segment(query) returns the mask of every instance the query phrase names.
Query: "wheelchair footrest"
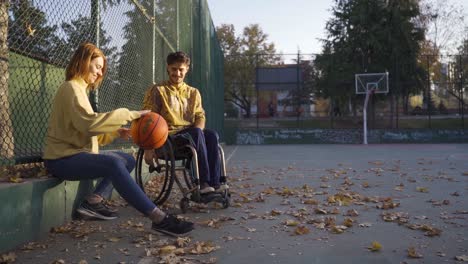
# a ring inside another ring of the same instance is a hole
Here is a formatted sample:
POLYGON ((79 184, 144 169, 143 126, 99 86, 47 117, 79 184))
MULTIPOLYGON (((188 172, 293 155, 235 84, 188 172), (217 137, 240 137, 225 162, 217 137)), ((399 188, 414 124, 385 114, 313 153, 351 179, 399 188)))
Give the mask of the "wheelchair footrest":
POLYGON ((204 203, 204 204, 212 202, 226 203, 226 197, 221 193, 211 192, 213 193, 209 193, 200 195, 200 200, 198 201, 193 201, 199 203, 204 203))

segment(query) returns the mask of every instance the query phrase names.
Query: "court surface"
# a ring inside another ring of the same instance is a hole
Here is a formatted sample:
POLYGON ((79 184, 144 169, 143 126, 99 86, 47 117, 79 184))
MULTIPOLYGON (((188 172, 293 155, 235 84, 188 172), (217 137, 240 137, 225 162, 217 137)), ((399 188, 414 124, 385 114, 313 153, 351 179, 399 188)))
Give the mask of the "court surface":
MULTIPOLYGON (((185 263, 407 263, 458 263, 454 257, 468 258, 468 198, 468 144, 394 144, 388 145, 295 145, 224 146, 232 192, 231 208, 219 210, 215 204, 205 208, 195 207, 184 216, 197 223, 197 228, 190 234, 191 242, 186 246, 176 246, 184 249, 185 253, 174 258, 164 256, 170 263, 179 260, 185 263), (191 250, 195 253, 213 250, 210 254, 186 254, 191 250)), ((165 246, 174 244, 174 239, 159 235, 150 231, 149 222, 132 208, 119 207, 121 218, 110 222, 95 221, 79 222, 72 225, 69 230, 59 234, 53 233, 48 238, 41 240, 29 251, 17 250, 17 263, 48 263, 61 259, 68 263, 77 263, 81 260, 91 263, 159 263, 160 257, 155 255, 165 252, 176 252, 173 248, 165 246)), ((169 202, 170 210, 177 212, 177 198, 169 202)))

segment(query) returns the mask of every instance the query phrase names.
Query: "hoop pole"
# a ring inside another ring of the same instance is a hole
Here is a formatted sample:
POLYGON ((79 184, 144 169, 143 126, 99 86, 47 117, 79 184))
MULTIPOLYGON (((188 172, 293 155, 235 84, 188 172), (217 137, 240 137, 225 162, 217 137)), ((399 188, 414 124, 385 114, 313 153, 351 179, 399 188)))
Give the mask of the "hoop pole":
POLYGON ((366 145, 368 144, 367 137, 367 108, 370 95, 374 90, 368 90, 366 93, 366 95, 363 110, 363 144, 366 145))

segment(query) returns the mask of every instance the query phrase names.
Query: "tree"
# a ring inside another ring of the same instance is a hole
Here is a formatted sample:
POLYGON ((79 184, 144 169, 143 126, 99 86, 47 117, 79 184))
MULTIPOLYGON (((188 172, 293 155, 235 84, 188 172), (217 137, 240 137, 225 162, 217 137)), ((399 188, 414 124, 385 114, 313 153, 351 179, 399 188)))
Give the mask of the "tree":
POLYGON ((465 20, 466 14, 461 4, 457 4, 450 0, 420 0, 421 13, 419 21, 420 26, 425 30, 426 39, 435 46, 433 48, 443 53, 454 53, 457 51, 457 47, 461 44, 465 35, 468 21, 465 20))
POLYGON ((224 73, 225 87, 225 101, 229 102, 244 110, 246 119, 251 117, 251 109, 255 95, 255 77, 256 67, 264 65, 269 65, 277 63, 281 60, 275 54, 276 52, 274 44, 268 42, 268 36, 261 28, 258 24, 253 24, 245 27, 241 36, 236 36, 234 26, 229 24, 223 24, 216 29, 218 38, 225 57, 224 73))
POLYGON ((452 85, 447 88, 447 91, 457 99, 459 104, 460 114, 464 114, 465 107, 467 98, 466 97, 466 93, 468 85, 468 39, 465 39, 462 44, 458 48, 459 55, 455 56, 455 59, 452 63, 453 67, 452 68, 452 72, 448 73, 449 76, 453 76, 454 81, 452 85))
MULTIPOLYGON (((115 96, 113 100, 118 105, 133 108, 142 106, 140 105, 134 105, 134 102, 141 102, 143 95, 135 92, 147 87, 152 84, 153 68, 153 58, 151 45, 141 45, 141 43, 152 43, 152 24, 147 22, 147 17, 141 15, 141 11, 136 8, 125 13, 128 19, 128 23, 123 28, 124 32, 123 37, 126 41, 119 55, 117 70, 118 74, 113 92, 115 96)), ((138 5, 144 10, 152 10, 152 4, 147 1, 143 1, 138 5)), ((157 46, 159 43, 155 43, 157 46)))
POLYGON ((12 128, 12 124, 10 116, 10 107, 8 97, 9 63, 8 62, 9 57, 8 40, 8 23, 9 25, 8 13, 9 1, 0 1, 0 105, 1 103, 0 112, 0 158, 11 159, 14 155, 14 141, 12 128))
MULTIPOLYGON (((65 67, 78 46, 84 41, 95 42, 95 37, 96 33, 93 31, 94 27, 92 19, 89 17, 85 17, 80 15, 69 23, 66 22, 62 23, 61 28, 64 34, 62 38, 60 38, 53 43, 52 51, 49 56, 54 64, 61 65, 65 67)), ((111 66, 116 54, 117 47, 109 47, 112 39, 103 28, 103 22, 100 23, 99 38, 99 46, 106 56, 111 66)))
POLYGON ((348 0, 335 0, 335 4, 332 10, 332 16, 326 25, 327 37, 324 41, 323 53, 316 57, 315 64, 317 68, 317 92, 324 97, 329 98, 342 104, 347 101, 353 106, 353 113, 356 113, 355 107, 357 98, 354 91, 354 77, 355 73, 389 72, 394 86, 390 89, 390 93, 398 98, 400 95, 410 93, 409 88, 402 89, 401 84, 411 80, 418 73, 417 56, 419 52, 419 45, 423 38, 423 31, 416 26, 415 21, 419 14, 418 1, 378 0, 374 1, 358 0, 354 1, 348 0))
MULTIPOLYGON (((455 77, 458 70, 459 60, 458 56, 449 56, 456 52, 459 45, 463 45, 462 41, 466 31, 467 25, 463 8, 460 4, 455 4, 449 0, 420 0, 421 14, 418 22, 425 32, 426 37, 422 46, 422 50, 420 58, 421 67, 425 69, 426 81, 428 86, 432 83, 438 84, 438 88, 443 89, 461 102, 460 94, 456 90, 461 89, 456 85, 457 81, 455 77), (449 60, 442 62, 441 58, 448 54, 449 60)), ((434 103, 431 99, 431 91, 427 88, 423 95, 423 100, 425 108, 429 109, 434 103)))
POLYGON ((9 20, 10 25, 8 29, 8 35, 9 49, 30 56, 46 61, 50 52, 50 48, 57 39, 55 33, 58 26, 48 26, 47 17, 45 13, 39 9, 31 5, 29 0, 18 0, 11 4, 9 20))

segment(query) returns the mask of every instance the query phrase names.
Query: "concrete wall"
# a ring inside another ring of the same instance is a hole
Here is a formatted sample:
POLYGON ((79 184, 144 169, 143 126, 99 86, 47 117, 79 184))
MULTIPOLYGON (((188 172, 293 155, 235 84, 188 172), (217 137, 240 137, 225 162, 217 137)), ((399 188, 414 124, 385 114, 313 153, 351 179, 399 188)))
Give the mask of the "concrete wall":
POLYGON ((86 194, 90 193, 94 185, 93 181, 88 180, 77 182, 61 181, 54 178, 46 179, 35 179, 16 184, 4 183, 0 184, 0 199, 1 203, 0 212, 0 252, 7 251, 29 241, 37 239, 48 233, 51 227, 62 225, 64 223, 71 220, 75 208, 86 194))

